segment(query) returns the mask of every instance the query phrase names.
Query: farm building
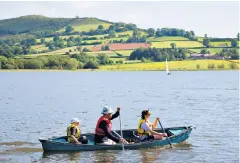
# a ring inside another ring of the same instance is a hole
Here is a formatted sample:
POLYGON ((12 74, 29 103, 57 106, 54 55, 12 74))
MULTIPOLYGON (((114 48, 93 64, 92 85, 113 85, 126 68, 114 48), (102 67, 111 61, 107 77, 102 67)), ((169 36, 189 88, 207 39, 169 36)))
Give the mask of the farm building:
POLYGON ((195 59, 225 59, 222 57, 217 55, 203 54, 197 53, 193 53, 195 54, 190 54, 190 58, 195 59))

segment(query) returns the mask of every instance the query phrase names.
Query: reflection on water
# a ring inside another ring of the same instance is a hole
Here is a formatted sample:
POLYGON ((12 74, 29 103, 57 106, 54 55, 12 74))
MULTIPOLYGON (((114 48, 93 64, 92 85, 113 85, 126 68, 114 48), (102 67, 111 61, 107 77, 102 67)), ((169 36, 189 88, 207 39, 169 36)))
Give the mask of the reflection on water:
POLYGON ((0 146, 4 146, 2 145, 7 146, 11 146, 12 145, 17 146, 28 145, 32 145, 36 144, 36 143, 21 141, 15 141, 11 142, 0 142, 0 146))
POLYGON ((160 155, 162 149, 154 148, 156 149, 151 149, 145 150, 147 149, 140 150, 141 158, 142 162, 146 163, 149 162, 153 162, 157 160, 157 158, 158 158, 162 157, 160 155))
POLYGON ((0 154, 12 154, 23 153, 27 153, 42 152, 43 151, 42 148, 38 148, 24 147, 20 147, 14 148, 15 147, 5 150, 1 151, 0 154))
POLYGON ((0 154, 3 155, 21 154, 24 153, 32 153, 41 152, 43 151, 42 148, 36 147, 34 147, 38 144, 36 143, 21 141, 15 141, 11 142, 0 142, 0 154))
POLYGON ((51 161, 55 161, 57 162, 65 160, 66 161, 68 160, 75 163, 76 161, 76 163, 79 162, 80 158, 80 152, 43 152, 42 156, 43 157, 39 160, 43 162, 46 160, 51 161))
POLYGON ((84 152, 43 152, 42 157, 40 160, 41 161, 49 160, 54 161, 59 161, 68 160, 72 162, 76 162, 76 163, 80 161, 83 162, 87 162, 91 161, 89 159, 90 157, 93 162, 105 162, 112 163, 116 162, 119 152, 122 152, 120 151, 88 151, 84 152))
POLYGON ((109 151, 104 152, 102 151, 95 151, 94 153, 93 151, 94 162, 105 162, 114 163, 116 161, 117 157, 117 152, 115 151, 111 151, 113 152, 109 151))
POLYGON ((88 151, 84 152, 43 152, 40 162, 44 162, 45 160, 50 161, 56 162, 61 161, 68 161, 76 163, 80 162, 78 161, 84 162, 88 162, 90 161, 90 157, 93 162, 104 162, 113 163, 115 162, 118 155, 119 151, 88 151))
POLYGON ((188 143, 184 142, 186 143, 181 143, 177 145, 174 145, 172 149, 168 146, 162 147, 156 147, 148 149, 133 150, 117 151, 114 150, 110 151, 109 150, 105 151, 99 151, 67 152, 43 152, 41 157, 39 161, 42 162, 48 161, 53 162, 71 162, 75 163, 84 162, 98 162, 103 163, 108 162, 106 163, 125 162, 132 162, 132 160, 136 160, 133 162, 158 162, 159 159, 161 159, 161 153, 164 152, 168 151, 172 152, 180 150, 190 150, 192 145, 188 143))
POLYGON ((188 141, 182 142, 178 144, 175 144, 172 146, 178 149, 188 150, 192 149, 193 144, 192 146, 192 144, 187 142, 188 141))

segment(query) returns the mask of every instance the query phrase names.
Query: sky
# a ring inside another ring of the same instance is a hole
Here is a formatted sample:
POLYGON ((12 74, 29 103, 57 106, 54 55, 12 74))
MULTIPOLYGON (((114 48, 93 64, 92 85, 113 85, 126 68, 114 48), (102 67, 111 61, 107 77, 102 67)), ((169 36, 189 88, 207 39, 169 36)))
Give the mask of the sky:
POLYGON ((156 1, 149 2, 147 1, 107 1, 103 2, 97 1, 95 2, 85 1, 77 2, 79 1, 66 2, 62 1, 42 2, 36 2, 27 1, 29 2, 19 1, 14 2, 0 1, 0 19, 4 19, 28 15, 43 15, 49 17, 74 17, 77 15, 80 17, 95 17, 106 20, 116 22, 134 23, 141 28, 162 28, 166 27, 173 28, 180 28, 186 30, 193 30, 197 36, 204 36, 205 33, 210 37, 235 37, 239 31, 239 1, 211 1, 156 1))

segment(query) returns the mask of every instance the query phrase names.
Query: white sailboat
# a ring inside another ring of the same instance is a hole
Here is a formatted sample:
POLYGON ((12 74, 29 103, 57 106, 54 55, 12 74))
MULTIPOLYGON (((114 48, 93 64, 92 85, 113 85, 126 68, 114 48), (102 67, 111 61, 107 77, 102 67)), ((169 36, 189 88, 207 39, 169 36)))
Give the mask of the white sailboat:
POLYGON ((169 71, 167 59, 166 57, 166 71, 167 75, 171 75, 171 72, 169 71))

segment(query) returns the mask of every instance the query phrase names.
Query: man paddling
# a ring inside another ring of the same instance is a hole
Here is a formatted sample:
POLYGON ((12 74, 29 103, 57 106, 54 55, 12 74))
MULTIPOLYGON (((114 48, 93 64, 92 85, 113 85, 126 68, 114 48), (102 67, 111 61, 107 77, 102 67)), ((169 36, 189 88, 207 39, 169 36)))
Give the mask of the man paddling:
POLYGON ((95 131, 95 135, 94 140, 95 144, 103 144, 110 145, 115 144, 120 142, 123 143, 124 141, 124 139, 123 138, 119 138, 112 134, 112 124, 111 120, 112 120, 118 117, 119 115, 120 107, 118 107, 116 113, 112 115, 113 111, 110 106, 104 106, 102 112, 103 115, 101 116, 97 122, 95 131))

